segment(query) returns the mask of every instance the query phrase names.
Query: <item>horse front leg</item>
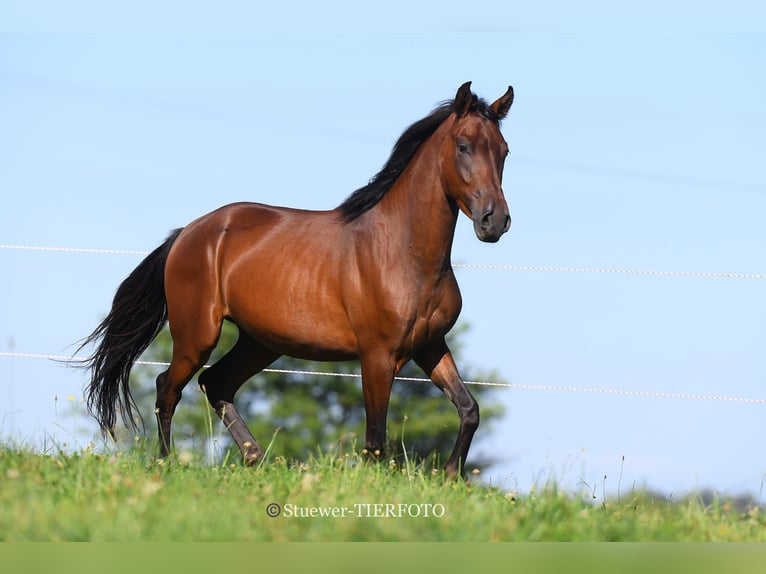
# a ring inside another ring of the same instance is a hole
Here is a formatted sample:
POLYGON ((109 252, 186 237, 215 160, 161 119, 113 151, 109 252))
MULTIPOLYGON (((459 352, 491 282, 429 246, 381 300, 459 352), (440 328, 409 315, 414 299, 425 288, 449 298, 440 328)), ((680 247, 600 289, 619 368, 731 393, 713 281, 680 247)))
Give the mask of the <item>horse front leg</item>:
POLYGON ((432 381, 452 402, 456 407, 460 420, 458 433, 455 445, 451 454, 444 467, 447 477, 455 478, 461 474, 464 469, 466 459, 473 437, 479 425, 480 417, 478 404, 466 387, 459 373, 451 353, 443 340, 415 359, 417 363, 429 377, 432 381))
POLYGON ((386 432, 387 414, 393 380, 396 370, 395 366, 389 358, 381 355, 376 355, 372 357, 362 357, 361 361, 362 383, 366 420, 365 448, 362 452, 378 461, 385 455, 386 447, 386 432))

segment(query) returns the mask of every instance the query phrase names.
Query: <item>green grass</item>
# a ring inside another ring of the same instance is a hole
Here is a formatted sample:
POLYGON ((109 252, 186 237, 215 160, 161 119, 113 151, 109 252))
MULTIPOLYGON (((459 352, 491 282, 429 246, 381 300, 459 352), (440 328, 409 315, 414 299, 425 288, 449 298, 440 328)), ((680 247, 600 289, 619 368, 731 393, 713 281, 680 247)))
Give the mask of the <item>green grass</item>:
POLYGON ((302 463, 288 463, 277 458, 253 470, 237 463, 208 467, 183 452, 170 461, 157 460, 149 452, 153 447, 138 448, 102 455, 90 449, 71 454, 41 455, 17 448, 0 447, 0 541, 533 541, 766 541, 766 517, 759 508, 741 509, 717 499, 707 506, 695 497, 673 503, 637 493, 618 501, 596 504, 547 486, 517 496, 476 483, 446 482, 425 463, 408 462, 404 467, 363 463, 355 452, 341 455, 323 454, 302 463), (269 504, 279 504, 282 513, 273 519, 266 513, 269 504), (334 512, 346 517, 295 515, 334 512))

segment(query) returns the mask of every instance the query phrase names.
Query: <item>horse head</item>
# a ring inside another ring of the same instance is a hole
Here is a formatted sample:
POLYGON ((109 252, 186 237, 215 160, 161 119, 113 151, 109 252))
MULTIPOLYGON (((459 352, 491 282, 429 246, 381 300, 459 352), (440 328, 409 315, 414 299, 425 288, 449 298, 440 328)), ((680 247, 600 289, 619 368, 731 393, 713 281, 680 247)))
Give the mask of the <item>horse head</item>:
POLYGON ((500 131, 499 123, 506 115, 512 103, 514 95, 512 87, 502 96, 490 105, 477 98, 471 91, 469 81, 459 88, 453 104, 453 117, 450 133, 442 145, 440 158, 446 193, 462 212, 472 219, 476 235, 481 241, 496 242, 510 227, 511 219, 502 188, 502 178, 505 159, 508 153, 508 146, 500 131))

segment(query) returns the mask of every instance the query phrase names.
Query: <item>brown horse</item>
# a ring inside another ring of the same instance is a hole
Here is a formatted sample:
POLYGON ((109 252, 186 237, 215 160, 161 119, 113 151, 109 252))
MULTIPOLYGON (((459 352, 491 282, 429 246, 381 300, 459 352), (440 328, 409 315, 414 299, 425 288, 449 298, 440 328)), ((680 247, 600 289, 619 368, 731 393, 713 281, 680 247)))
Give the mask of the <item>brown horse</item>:
POLYGON ((411 358, 456 405, 460 421, 456 444, 444 468, 449 476, 459 475, 479 420, 479 407, 462 381, 444 338, 461 311, 461 298, 451 265, 451 248, 459 210, 471 218, 478 239, 495 243, 510 227, 510 216, 500 183, 508 148, 498 126, 513 102, 512 88, 491 105, 472 94, 469 82, 460 87, 453 101, 448 101, 403 132, 383 170, 333 211, 307 211, 245 202, 224 206, 177 230, 141 263, 117 289, 111 312, 82 345, 101 341, 86 364, 93 373, 86 392, 88 407, 105 431, 112 433, 118 409, 126 423, 134 425, 128 381, 132 365, 168 320, 174 346, 170 368, 158 376, 156 403, 161 456, 169 455, 171 421, 183 389, 216 347, 224 318, 239 326, 239 338, 231 351, 199 376, 199 383, 250 465, 265 454, 234 407, 234 395, 243 383, 284 354, 314 360, 360 360, 366 421, 365 453, 380 458, 384 450, 388 404, 394 376, 411 358))

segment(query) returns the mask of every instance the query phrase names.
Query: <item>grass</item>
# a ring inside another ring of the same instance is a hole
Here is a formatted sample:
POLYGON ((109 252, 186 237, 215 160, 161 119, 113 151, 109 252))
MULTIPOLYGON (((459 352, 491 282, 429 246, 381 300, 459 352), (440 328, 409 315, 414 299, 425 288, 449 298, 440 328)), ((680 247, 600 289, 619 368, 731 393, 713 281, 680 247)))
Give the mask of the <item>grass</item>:
POLYGON ((90 448, 71 454, 60 453, 44 455, 13 447, 0 447, 0 541, 15 541, 511 541, 766 541, 766 517, 760 508, 739 509, 720 498, 706 504, 696 497, 670 502, 639 493, 597 505, 548 485, 520 495, 469 482, 445 482, 427 463, 409 460, 403 465, 367 464, 355 452, 319 454, 304 463, 292 463, 276 458, 252 470, 236 462, 207 467, 187 452, 177 453, 171 462, 154 458, 154 447, 140 442, 128 450, 101 454, 90 448))

